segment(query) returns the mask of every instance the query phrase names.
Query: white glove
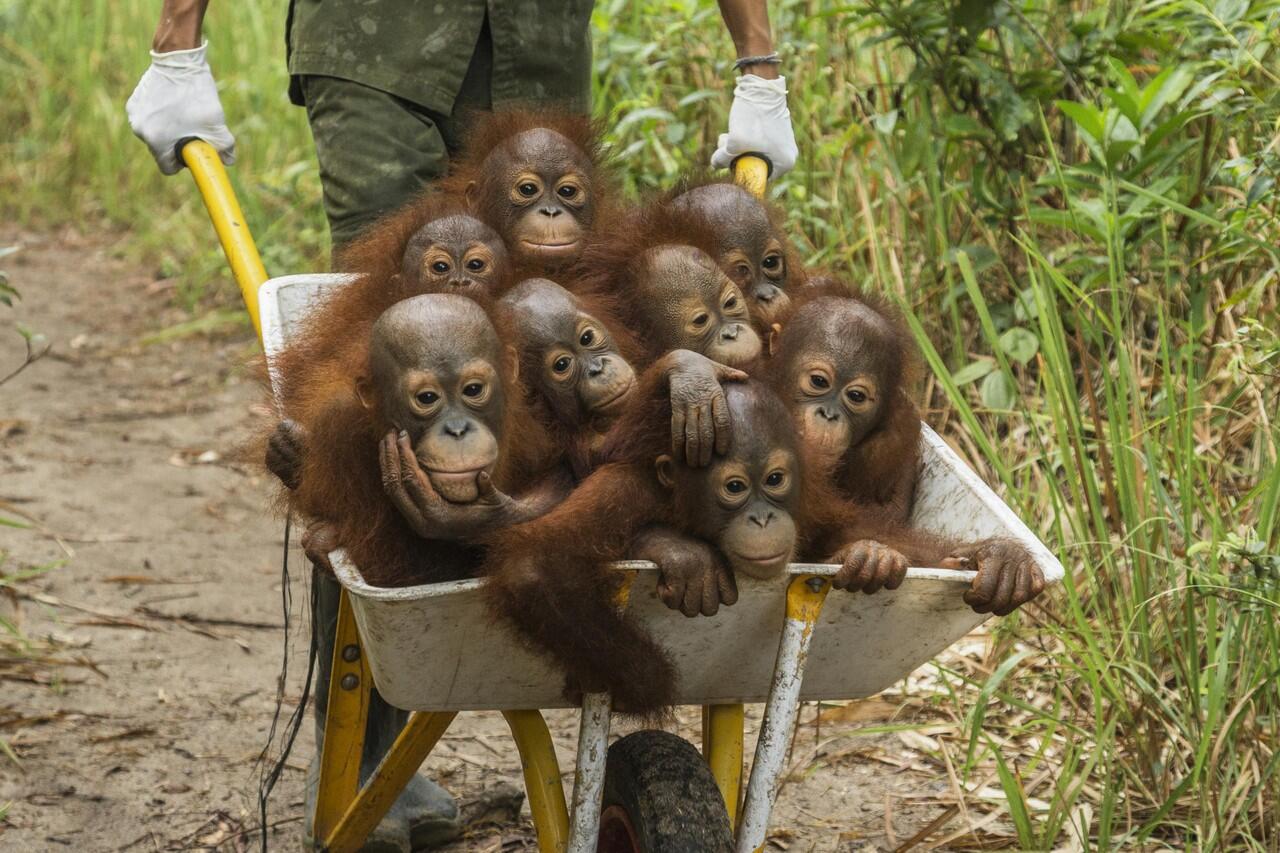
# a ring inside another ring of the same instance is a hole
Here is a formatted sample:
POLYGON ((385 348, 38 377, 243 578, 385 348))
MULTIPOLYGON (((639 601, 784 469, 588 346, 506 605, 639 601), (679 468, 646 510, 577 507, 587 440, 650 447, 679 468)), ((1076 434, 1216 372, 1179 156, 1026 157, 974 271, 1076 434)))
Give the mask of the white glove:
POLYGON ((740 78, 734 91, 734 100, 729 114, 728 133, 719 135, 718 146, 711 159, 712 168, 729 168, 738 156, 752 153, 764 155, 772 164, 772 177, 777 177, 791 170, 796 162, 798 151, 786 102, 785 78, 767 79, 747 73, 740 78))
POLYGON ((207 40, 198 48, 161 53, 151 52, 152 64, 143 75, 126 104, 126 113, 133 132, 148 145, 163 175, 176 174, 183 166, 175 154, 175 145, 184 138, 197 137, 211 144, 218 152, 223 163, 229 165, 234 162, 234 138, 228 129, 213 77, 206 58, 207 40))

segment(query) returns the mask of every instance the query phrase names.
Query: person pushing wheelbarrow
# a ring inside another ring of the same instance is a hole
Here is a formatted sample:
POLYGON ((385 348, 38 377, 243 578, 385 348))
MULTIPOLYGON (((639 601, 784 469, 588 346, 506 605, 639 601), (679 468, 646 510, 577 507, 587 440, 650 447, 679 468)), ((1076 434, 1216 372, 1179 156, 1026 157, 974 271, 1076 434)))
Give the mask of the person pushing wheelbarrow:
MULTIPOLYGON (((384 214, 398 208, 446 171, 465 134, 464 116, 510 103, 551 104, 587 113, 590 102, 590 0, 551 3, 546 0, 466 0, 428 5, 402 0, 360 3, 355 0, 290 0, 286 39, 290 101, 306 108, 319 162, 324 207, 335 251, 384 214)), ((129 123, 167 176, 181 171, 180 144, 193 137, 210 143, 226 165, 235 162, 235 140, 227 125, 207 56, 202 24, 210 0, 164 0, 151 51, 152 61, 126 104, 129 123)), ((774 177, 794 167, 797 152, 779 59, 774 49, 765 0, 717 0, 736 49, 738 77, 726 133, 721 134, 710 165, 722 169, 747 152, 767 157, 774 177)), ((442 788, 420 774, 411 781, 366 842, 366 849, 406 851, 444 843, 461 833, 456 802, 442 788)), ((317 750, 308 775, 307 827, 313 810, 339 599, 339 584, 324 570, 313 568, 318 674, 315 708, 317 750)), ((407 713, 384 703, 374 691, 368 717, 360 781, 371 773, 406 723, 407 713)))

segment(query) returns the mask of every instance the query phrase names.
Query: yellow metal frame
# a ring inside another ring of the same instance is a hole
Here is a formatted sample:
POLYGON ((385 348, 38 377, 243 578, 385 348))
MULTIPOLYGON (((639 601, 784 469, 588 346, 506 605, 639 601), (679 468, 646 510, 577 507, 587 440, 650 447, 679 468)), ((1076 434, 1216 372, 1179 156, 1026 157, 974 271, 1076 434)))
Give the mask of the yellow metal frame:
MULTIPOLYGON (((348 593, 341 590, 313 836, 323 850, 338 853, 357 850, 443 736, 456 714, 452 712, 414 713, 363 788, 358 782, 372 683, 348 593)), ((227 174, 213 146, 195 138, 182 145, 180 154, 195 179, 256 332, 261 337, 258 290, 268 277, 227 174)), ((521 759, 526 790, 541 853, 563 853, 568 842, 569 820, 559 765, 545 720, 537 709, 503 712, 521 759)), ((743 704, 707 705, 703 710, 703 751, 725 801, 732 826, 736 822, 742 790, 744 709, 743 704)), ((733 163, 735 180, 756 195, 763 196, 769 172, 768 161, 746 154, 733 163)), ((629 590, 630 576, 619 593, 623 602, 629 590)))
POLYGON ((236 281, 238 285, 255 331, 261 337, 257 291, 267 279, 266 272, 222 162, 213 146, 202 140, 194 139, 182 146, 181 155, 194 177, 236 281))

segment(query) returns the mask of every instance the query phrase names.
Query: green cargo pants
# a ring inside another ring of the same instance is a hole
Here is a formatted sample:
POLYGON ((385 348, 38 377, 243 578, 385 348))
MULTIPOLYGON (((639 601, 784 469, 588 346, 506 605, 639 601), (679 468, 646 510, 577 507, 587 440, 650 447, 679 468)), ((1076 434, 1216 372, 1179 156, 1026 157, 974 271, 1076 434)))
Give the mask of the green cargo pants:
POLYGON ((335 252, 381 216, 401 206, 447 169, 450 155, 457 151, 464 133, 463 118, 472 111, 491 109, 492 42, 486 21, 451 114, 446 116, 385 92, 342 78, 309 75, 298 78, 318 157, 324 204, 335 252))

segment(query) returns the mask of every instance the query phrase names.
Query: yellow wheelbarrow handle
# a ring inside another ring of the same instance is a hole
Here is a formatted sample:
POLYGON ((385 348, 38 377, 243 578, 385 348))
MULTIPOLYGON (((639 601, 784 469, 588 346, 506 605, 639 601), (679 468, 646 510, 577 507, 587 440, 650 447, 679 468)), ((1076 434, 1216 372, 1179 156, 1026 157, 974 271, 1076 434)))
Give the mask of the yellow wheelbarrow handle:
POLYGON ((732 168, 736 182, 742 186, 758 198, 763 198, 768 178, 771 171, 771 166, 768 160, 761 155, 753 154, 742 154, 733 161, 732 168))
POLYGON ((243 298, 255 332, 261 337, 257 289, 268 277, 222 163, 215 149, 203 140, 192 138, 178 143, 180 157, 191 170, 243 298))

